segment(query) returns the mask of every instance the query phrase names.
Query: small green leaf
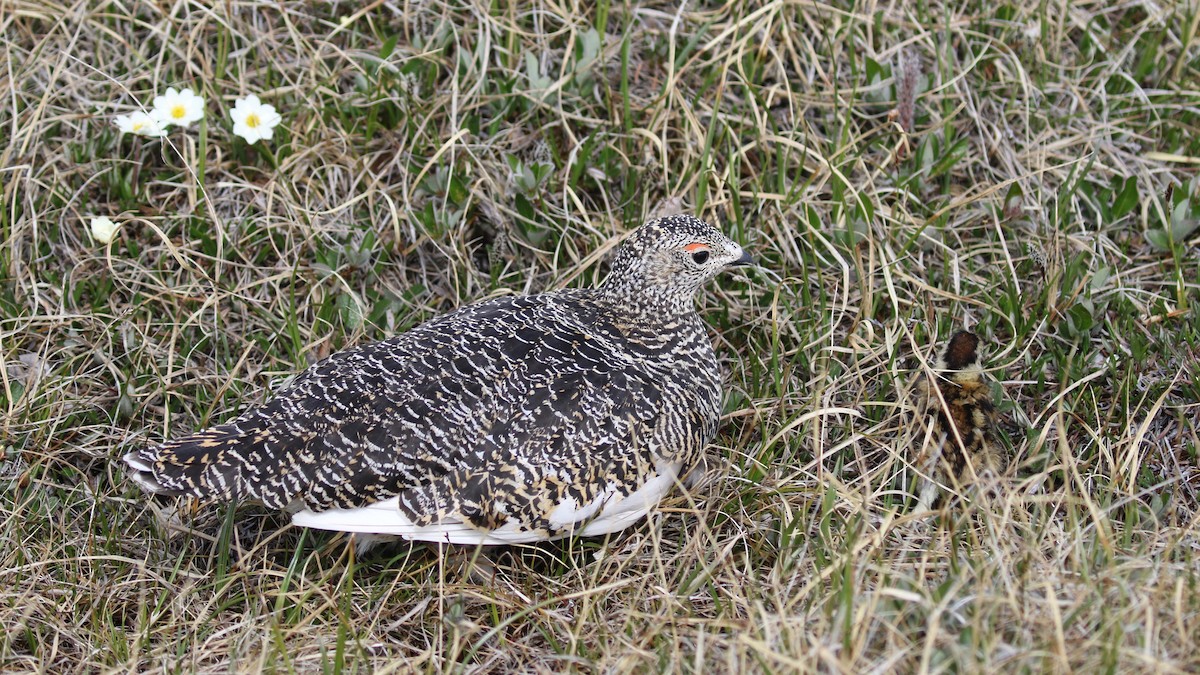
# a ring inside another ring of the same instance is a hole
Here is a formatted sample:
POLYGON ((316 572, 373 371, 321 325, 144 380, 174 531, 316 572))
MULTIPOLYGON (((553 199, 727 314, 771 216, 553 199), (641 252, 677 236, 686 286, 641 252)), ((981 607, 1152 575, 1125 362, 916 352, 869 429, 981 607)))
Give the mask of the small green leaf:
POLYGON ((1200 219, 1192 218, 1187 218, 1177 221, 1173 221, 1171 227, 1171 237, 1173 241, 1180 242, 1185 241, 1200 225, 1200 219))
POLYGON ((469 192, 461 179, 455 175, 451 175, 449 182, 447 192, 449 199, 456 204, 463 204, 469 198, 469 192))
POLYGON ((1165 230, 1157 229, 1147 230, 1145 237, 1152 247, 1160 251, 1171 251, 1171 238, 1165 230))
POLYGON ((1092 328, 1093 324, 1092 308, 1088 306, 1090 303, 1082 302, 1075 305, 1068 311, 1067 316, 1069 327, 1069 332, 1074 335, 1078 335, 1086 333, 1092 328))
POLYGON ((1177 190, 1175 194, 1175 202, 1171 214, 1169 232, 1174 242, 1184 242, 1200 224, 1200 218, 1193 215, 1193 201, 1189 196, 1189 190, 1177 190))
POLYGON ((1022 189, 1019 184, 1014 182, 1009 188, 1006 194, 1003 207, 1005 217, 1016 217, 1022 214, 1024 203, 1024 194, 1022 189))
POLYGON ((1115 220, 1124 216, 1130 212, 1138 203, 1137 178, 1132 176, 1125 179, 1124 184, 1120 189, 1113 201, 1111 211, 1111 217, 1115 220))
POLYGON ((355 330, 361 328, 363 323, 363 316, 362 311, 357 301, 348 294, 343 293, 338 295, 337 300, 337 305, 343 322, 346 327, 355 330))
POLYGON ((545 91, 551 87, 553 80, 548 77, 542 76, 540 72, 540 68, 537 57, 527 52, 525 56, 526 64, 526 72, 529 84, 529 90, 537 92, 541 92, 541 96, 544 97, 545 91))
POLYGON ((869 57, 864 57, 864 70, 866 78, 866 83, 870 85, 880 81, 885 77, 885 70, 882 65, 875 60, 869 57))
POLYGON ((395 49, 400 34, 394 34, 385 41, 380 51, 379 55, 381 60, 386 60, 391 56, 395 49))
POLYGON ((518 212, 522 217, 530 221, 534 221, 535 219, 536 213, 533 207, 525 196, 517 194, 514 201, 518 212))
POLYGON ((21 400, 25 393, 26 389, 22 382, 15 380, 10 380, 9 385, 9 390, 11 393, 11 398, 8 403, 16 402, 21 400))
POLYGON ((1185 221, 1188 215, 1190 205, 1187 199, 1180 199, 1173 207, 1170 220, 1171 222, 1172 232, 1176 225, 1185 221))
POLYGON ((601 41, 599 34, 593 27, 582 34, 580 39, 578 57, 576 68, 576 78, 587 73, 597 59, 600 53, 601 41))

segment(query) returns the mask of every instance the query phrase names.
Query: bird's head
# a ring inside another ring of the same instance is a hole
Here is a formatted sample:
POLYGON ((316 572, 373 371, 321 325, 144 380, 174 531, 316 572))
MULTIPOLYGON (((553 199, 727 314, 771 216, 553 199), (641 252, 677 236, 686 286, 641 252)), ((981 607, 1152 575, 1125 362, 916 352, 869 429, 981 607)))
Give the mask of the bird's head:
POLYGON ((626 293, 630 301, 650 305, 664 305, 660 309, 690 310, 694 296, 703 284, 721 272, 732 267, 754 265, 753 260, 742 247, 710 224, 688 215, 674 215, 647 222, 632 233, 617 251, 605 289, 611 293, 626 293))
POLYGON ((948 379, 960 385, 979 382, 982 376, 982 370, 979 352, 980 339, 973 333, 966 331, 958 331, 953 335, 936 365, 938 370, 948 379))

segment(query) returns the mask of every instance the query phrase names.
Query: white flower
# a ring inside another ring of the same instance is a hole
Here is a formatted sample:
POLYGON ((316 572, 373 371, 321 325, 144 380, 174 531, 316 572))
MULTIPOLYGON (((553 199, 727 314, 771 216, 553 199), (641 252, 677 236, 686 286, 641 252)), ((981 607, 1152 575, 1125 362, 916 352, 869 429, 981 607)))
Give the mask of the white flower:
POLYGON ((174 88, 168 88, 166 94, 155 97, 153 103, 155 112, 159 114, 164 121, 164 125, 172 124, 185 127, 204 117, 204 99, 194 93, 192 89, 188 88, 178 91, 174 88))
POLYGON ((249 144, 253 144, 260 139, 270 140, 273 135, 273 129, 280 123, 282 118, 272 105, 262 103, 255 94, 236 100, 234 108, 229 112, 234 123, 233 132, 246 140, 249 144))
POLYGON ((93 238, 100 243, 107 245, 113 240, 120 226, 114 223, 109 217, 98 217, 92 218, 90 222, 90 228, 93 238))
POLYGON ((148 113, 136 111, 128 115, 117 116, 114 121, 121 132, 151 137, 161 137, 166 135, 165 122, 157 110, 148 113))

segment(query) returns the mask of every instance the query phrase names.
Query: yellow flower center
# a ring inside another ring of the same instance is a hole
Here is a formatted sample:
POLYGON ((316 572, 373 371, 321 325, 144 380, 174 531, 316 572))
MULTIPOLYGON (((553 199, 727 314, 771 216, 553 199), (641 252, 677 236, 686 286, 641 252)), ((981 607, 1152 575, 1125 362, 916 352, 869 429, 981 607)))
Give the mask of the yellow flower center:
POLYGON ((133 131, 136 132, 140 131, 145 128, 146 128, 147 124, 143 122, 135 122, 132 126, 133 131))
POLYGON ((260 125, 261 121, 257 113, 250 113, 247 117, 245 122, 248 127, 252 129, 256 128, 260 125))
POLYGON ((185 106, 181 104, 176 104, 171 110, 171 116, 175 119, 183 119, 186 115, 186 110, 185 106))

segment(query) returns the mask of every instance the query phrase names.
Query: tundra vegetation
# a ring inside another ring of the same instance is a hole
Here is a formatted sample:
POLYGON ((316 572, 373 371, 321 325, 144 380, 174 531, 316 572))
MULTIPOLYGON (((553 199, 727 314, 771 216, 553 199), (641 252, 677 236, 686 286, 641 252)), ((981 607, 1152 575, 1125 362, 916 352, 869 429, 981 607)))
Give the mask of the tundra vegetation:
POLYGON ((0 580, 0 669, 33 672, 215 672, 668 671, 1200 671, 1200 471, 1197 467, 1200 342, 1200 6, 1195 2, 684 3, 227 3, 0 1, 0 580), (650 519, 614 537, 480 551, 392 545, 358 556, 343 536, 291 528, 285 515, 248 504, 233 508, 142 496, 117 461, 125 451, 231 418, 331 351, 398 333, 457 306, 491 296, 597 283, 618 237, 653 214, 682 210, 716 223, 754 254, 762 268, 712 283, 698 301, 723 360, 728 392, 721 433, 709 453, 709 480, 689 495, 677 490, 650 519), (913 449, 926 434, 913 415, 913 383, 953 331, 978 332, 1012 471, 992 486, 948 495, 932 513, 915 515, 913 449), (151 112, 168 88, 203 98, 203 117, 182 126, 151 112))

